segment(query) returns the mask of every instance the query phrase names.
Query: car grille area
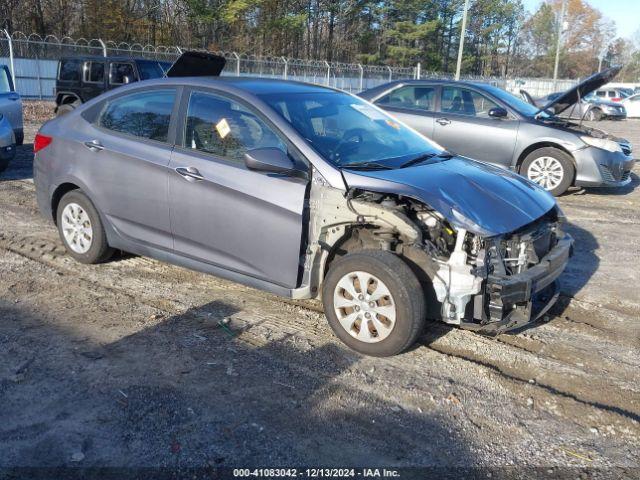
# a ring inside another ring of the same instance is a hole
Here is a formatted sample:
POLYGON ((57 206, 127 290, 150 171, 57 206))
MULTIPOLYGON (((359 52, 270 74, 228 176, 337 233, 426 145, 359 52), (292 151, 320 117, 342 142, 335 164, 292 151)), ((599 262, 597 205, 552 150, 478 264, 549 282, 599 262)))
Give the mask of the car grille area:
POLYGON ((625 170, 618 173, 614 172, 611 168, 605 165, 601 165, 601 171, 604 181, 609 182, 619 182, 628 180, 630 176, 630 170, 625 170))

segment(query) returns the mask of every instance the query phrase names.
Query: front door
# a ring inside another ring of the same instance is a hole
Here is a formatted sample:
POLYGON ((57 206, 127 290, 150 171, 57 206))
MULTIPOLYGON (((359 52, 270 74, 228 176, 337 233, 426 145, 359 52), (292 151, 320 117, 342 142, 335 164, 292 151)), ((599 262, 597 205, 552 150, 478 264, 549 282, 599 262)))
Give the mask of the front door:
POLYGON ((434 140, 452 153, 510 168, 512 163, 519 125, 519 121, 511 114, 504 118, 493 118, 488 115, 489 110, 498 106, 493 100, 474 90, 455 86, 443 86, 441 92, 440 111, 435 120, 434 131, 434 140))
POLYGON ((266 147, 277 147, 294 156, 284 139, 252 108, 220 93, 192 91, 189 95, 178 144, 172 155, 169 182, 170 215, 176 253, 290 288, 297 287, 303 231, 303 214, 307 181, 301 177, 253 171, 246 168, 243 155, 247 150, 266 147))
POLYGON ((107 101, 95 123, 87 128, 76 132, 75 136, 79 139, 78 152, 82 152, 82 164, 86 171, 84 180, 101 211, 122 237, 141 245, 148 245, 169 250, 174 246, 170 230, 167 190, 168 171, 172 147, 170 132, 171 119, 177 95, 176 89, 165 87, 141 90, 107 101))

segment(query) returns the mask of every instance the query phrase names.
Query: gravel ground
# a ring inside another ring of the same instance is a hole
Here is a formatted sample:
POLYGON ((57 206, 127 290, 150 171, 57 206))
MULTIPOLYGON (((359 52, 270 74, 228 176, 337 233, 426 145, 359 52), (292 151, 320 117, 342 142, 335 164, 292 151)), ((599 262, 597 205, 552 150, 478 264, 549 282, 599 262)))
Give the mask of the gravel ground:
MULTIPOLYGON (((64 252, 54 227, 37 215, 32 179, 32 139, 37 126, 30 124, 17 161, 0 178, 0 467, 187 467, 321 465, 474 467, 517 466, 576 469, 622 467, 638 475, 640 435, 640 354, 640 298, 638 260, 640 248, 640 182, 636 173, 631 186, 618 190, 575 190, 559 199, 576 239, 576 253, 562 279, 562 300, 547 319, 518 334, 489 338, 441 324, 432 324, 416 349, 391 359, 366 358, 348 350, 336 340, 315 304, 289 301, 242 286, 145 258, 123 255, 101 266, 75 264, 64 252)), ((598 124, 640 145, 640 121, 598 124)))

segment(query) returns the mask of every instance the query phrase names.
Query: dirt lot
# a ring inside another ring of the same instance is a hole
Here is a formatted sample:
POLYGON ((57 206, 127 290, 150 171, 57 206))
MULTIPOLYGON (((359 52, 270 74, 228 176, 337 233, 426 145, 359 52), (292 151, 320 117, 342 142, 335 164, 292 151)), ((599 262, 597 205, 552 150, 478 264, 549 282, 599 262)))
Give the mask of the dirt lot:
MULTIPOLYGON (((323 316, 313 304, 296 303, 238 285, 145 258, 122 256, 101 266, 81 266, 65 255, 55 229, 37 214, 32 179, 32 139, 37 126, 28 125, 26 142, 12 166, 0 180, 0 468, 18 466, 159 466, 175 468, 230 466, 354 465, 437 466, 626 467, 629 475, 639 474, 640 416, 640 268, 640 181, 634 173, 632 186, 621 190, 574 191, 560 199, 576 241, 576 253, 562 279, 562 302, 548 319, 518 334, 491 338, 433 323, 415 350, 391 359, 366 358, 348 351, 333 336, 323 316)), ((601 126, 629 138, 640 147, 640 121, 601 122, 601 126)))

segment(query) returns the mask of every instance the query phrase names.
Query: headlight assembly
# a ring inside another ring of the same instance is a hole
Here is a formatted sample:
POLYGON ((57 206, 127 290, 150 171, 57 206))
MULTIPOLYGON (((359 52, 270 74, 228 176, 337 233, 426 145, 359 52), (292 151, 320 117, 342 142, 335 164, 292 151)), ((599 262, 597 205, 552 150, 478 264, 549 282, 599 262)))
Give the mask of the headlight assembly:
POLYGON ((582 141, 591 146, 612 152, 622 152, 620 145, 616 142, 612 140, 587 136, 580 137, 582 141))

